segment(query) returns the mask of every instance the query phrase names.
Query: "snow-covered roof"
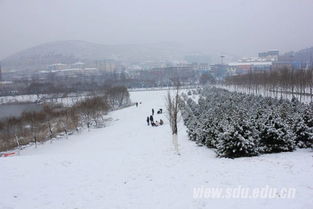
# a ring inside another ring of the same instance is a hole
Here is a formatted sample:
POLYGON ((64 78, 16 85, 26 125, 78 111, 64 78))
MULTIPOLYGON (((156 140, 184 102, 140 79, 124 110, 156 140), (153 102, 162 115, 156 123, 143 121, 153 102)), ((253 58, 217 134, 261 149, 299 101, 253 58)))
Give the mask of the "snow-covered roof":
POLYGON ((49 66, 65 66, 67 64, 59 63, 54 63, 56 64, 52 64, 49 66))
POLYGON ((0 84, 4 85, 8 84, 12 84, 14 82, 10 81, 0 81, 0 84))
POLYGON ((272 62, 232 62, 234 63, 229 63, 229 66, 246 66, 250 65, 257 66, 268 66, 272 65, 272 62))
POLYGON ((73 65, 84 65, 84 63, 82 62, 75 62, 77 63, 73 63, 73 65))

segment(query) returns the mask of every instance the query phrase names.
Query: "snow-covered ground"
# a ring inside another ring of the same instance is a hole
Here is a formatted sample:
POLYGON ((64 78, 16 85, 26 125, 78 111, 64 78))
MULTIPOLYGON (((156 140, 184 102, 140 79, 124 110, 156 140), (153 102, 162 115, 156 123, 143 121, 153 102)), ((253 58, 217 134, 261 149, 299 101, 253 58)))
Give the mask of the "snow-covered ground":
POLYGON ((99 208, 144 209, 155 208, 159 209, 206 208, 236 208, 240 209, 271 208, 297 209, 302 208, 313 208, 313 152, 309 150, 301 150, 291 153, 281 153, 249 158, 227 159, 216 158, 214 151, 204 147, 198 147, 195 143, 188 140, 181 121, 179 127, 179 147, 181 155, 176 154, 171 140, 170 129, 164 115, 156 117, 164 119, 166 125, 159 127, 151 127, 146 125, 146 118, 151 112, 153 106, 155 110, 164 107, 165 90, 157 92, 132 92, 131 97, 133 102, 143 102, 138 108, 134 106, 113 112, 108 115, 114 120, 105 128, 95 129, 63 139, 41 145, 36 150, 33 146, 23 150, 19 156, 0 158, 0 209, 95 209, 99 208), (193 199, 194 187, 213 188, 219 187, 226 188, 236 188, 241 186, 250 188, 261 187, 290 187, 296 189, 295 199, 238 199, 234 198, 226 199, 211 198, 193 199))

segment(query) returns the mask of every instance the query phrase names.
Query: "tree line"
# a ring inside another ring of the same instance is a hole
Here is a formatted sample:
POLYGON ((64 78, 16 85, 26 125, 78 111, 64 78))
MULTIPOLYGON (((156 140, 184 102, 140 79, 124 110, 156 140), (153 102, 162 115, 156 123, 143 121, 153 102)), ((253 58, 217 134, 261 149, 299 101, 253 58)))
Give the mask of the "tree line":
POLYGON ((313 101, 313 68, 309 69, 300 69, 284 68, 279 69, 266 71, 253 71, 251 70, 246 74, 232 76, 225 78, 225 85, 232 85, 236 88, 245 88, 250 93, 257 94, 265 90, 269 94, 273 93, 278 97, 283 97, 283 94, 289 94, 293 97, 297 97, 301 101, 305 96, 309 96, 311 101, 313 101))

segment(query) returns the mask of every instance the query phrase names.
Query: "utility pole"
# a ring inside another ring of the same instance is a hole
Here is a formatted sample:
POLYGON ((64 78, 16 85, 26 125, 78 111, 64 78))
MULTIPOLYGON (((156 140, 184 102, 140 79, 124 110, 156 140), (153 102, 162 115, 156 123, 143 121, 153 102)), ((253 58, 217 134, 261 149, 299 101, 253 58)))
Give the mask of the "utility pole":
POLYGON ((221 57, 221 65, 223 65, 223 60, 225 56, 223 55, 219 56, 221 57))
POLYGON ((2 72, 1 61, 0 64, 0 83, 2 80, 2 72))

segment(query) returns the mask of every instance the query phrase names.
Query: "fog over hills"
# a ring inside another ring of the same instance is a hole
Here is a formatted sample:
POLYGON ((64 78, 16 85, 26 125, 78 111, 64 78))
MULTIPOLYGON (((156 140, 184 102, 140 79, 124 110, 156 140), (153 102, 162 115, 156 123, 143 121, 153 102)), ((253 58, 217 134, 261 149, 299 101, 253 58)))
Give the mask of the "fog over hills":
POLYGON ((67 41, 61 41, 45 43, 22 51, 12 55, 2 60, 2 65, 5 70, 38 70, 47 67, 47 65, 55 63, 63 63, 68 64, 79 61, 87 62, 91 61, 108 59, 112 59, 129 62, 152 61, 161 61, 182 59, 187 54, 191 52, 179 44, 175 43, 138 44, 120 45, 107 45, 77 40, 69 40, 67 41))
MULTIPOLYGON (((207 62, 211 64, 220 63, 220 55, 225 55, 225 61, 232 61, 237 59, 237 56, 224 53, 214 52, 208 53, 208 50, 194 50, 184 45, 171 42, 167 42, 148 44, 134 44, 108 45, 78 40, 67 40, 63 41, 49 42, 26 49, 12 55, 2 60, 1 64, 4 71, 20 70, 29 71, 33 71, 47 69, 47 66, 52 64, 59 63, 69 64, 81 61, 87 63, 93 62, 97 60, 103 60, 110 59, 129 63, 144 62, 182 61, 186 58, 191 57, 198 62, 207 62)), ((286 53, 286 56, 290 56, 291 53, 296 60, 303 61, 303 59, 313 61, 312 48, 308 48, 300 51, 286 53)))

